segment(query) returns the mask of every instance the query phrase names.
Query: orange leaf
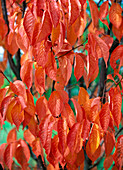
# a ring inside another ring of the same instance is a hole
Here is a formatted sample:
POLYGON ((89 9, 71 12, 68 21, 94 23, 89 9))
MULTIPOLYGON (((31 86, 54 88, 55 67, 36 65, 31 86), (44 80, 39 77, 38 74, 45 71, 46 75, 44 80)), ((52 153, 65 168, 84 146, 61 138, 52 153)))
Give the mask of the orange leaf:
POLYGON ((58 146, 59 150, 60 151, 63 156, 65 151, 65 150, 67 146, 66 143, 67 145, 67 123, 65 118, 62 118, 58 120, 58 132, 59 142, 58 146))
POLYGON ((109 14, 109 18, 112 24, 118 29, 120 26, 122 22, 122 10, 121 6, 117 3, 113 3, 110 9, 109 14))
POLYGON ((33 62, 29 60, 26 60, 21 67, 20 76, 22 80, 26 85, 28 88, 29 90, 31 88, 32 84, 32 76, 33 62))
POLYGON ((100 130, 98 125, 94 123, 92 128, 91 132, 87 145, 89 145, 91 155, 93 155, 99 146, 100 142, 100 130))
POLYGON ((48 123, 47 133, 46 140, 44 147, 46 154, 49 155, 51 148, 51 140, 53 127, 55 122, 54 121, 54 120, 48 123))
POLYGON ((54 53, 49 52, 48 55, 48 60, 45 66, 45 70, 47 75, 52 79, 56 81, 56 77, 57 67, 54 55, 52 54, 54 53))
POLYGON ((30 41, 30 43, 32 43, 32 39, 34 27, 35 20, 33 15, 31 11, 31 10, 28 9, 24 17, 24 21, 23 22, 24 28, 28 38, 30 41))
POLYGON ((8 144, 16 141, 17 139, 17 137, 16 128, 14 128, 10 131, 9 132, 7 136, 7 142, 8 144))
POLYGON ((12 154, 12 143, 9 143, 4 152, 4 161, 8 168, 11 169, 13 161, 12 154))
POLYGON ((35 76, 35 83, 36 89, 39 93, 41 96, 45 91, 45 71, 41 66, 37 68, 36 67, 35 76))
POLYGON ((76 76, 77 81, 83 76, 84 72, 84 62, 82 58, 79 54, 76 53, 75 58, 74 72, 75 78, 76 76))
POLYGON ((107 132, 105 138, 104 142, 105 140, 105 150, 106 156, 110 156, 109 155, 112 151, 115 145, 115 138, 114 133, 112 133, 108 131, 107 132))
POLYGON ((119 126, 121 119, 121 112, 122 98, 121 94, 116 88, 114 93, 113 100, 113 109, 112 114, 117 127, 118 129, 119 127, 119 126))
POLYGON ((40 42, 46 38, 47 38, 50 33, 51 35, 52 28, 52 24, 48 10, 47 12, 46 10, 43 14, 42 20, 42 24, 40 30, 40 32, 38 38, 38 42, 40 42))
POLYGON ((78 98, 78 103, 82 106, 86 103, 84 102, 88 102, 89 98, 88 92, 82 87, 80 87, 78 98))
POLYGON ((1 27, 0 32, 0 34, 2 41, 7 34, 8 30, 7 24, 5 24, 5 22, 3 18, 1 16, 0 19, 0 29, 1 27))
POLYGON ((95 2, 91 0, 89 2, 89 4, 91 13, 93 28, 94 28, 98 26, 99 19, 99 15, 98 8, 95 2))
POLYGON ((53 26, 56 28, 59 22, 60 18, 60 11, 57 1, 53 0, 52 0, 50 1, 49 2, 49 11, 50 13, 53 26))
POLYGON ((32 145, 32 143, 35 139, 34 135, 31 133, 29 129, 26 129, 24 132, 24 138, 26 141, 27 142, 28 142, 31 147, 32 145))
POLYGON ((76 113, 76 116, 77 122, 81 123, 83 120, 83 111, 81 107, 78 102, 74 99, 73 98, 71 99, 74 105, 76 113))
POLYGON ((63 102, 61 97, 58 91, 53 91, 51 94, 50 99, 49 97, 48 105, 51 112, 54 117, 55 117, 59 116, 62 111, 63 107, 63 102))
POLYGON ((107 169, 112 165, 113 161, 113 157, 114 156, 110 155, 109 156, 105 158, 104 162, 104 166, 105 170, 109 170, 107 169))
POLYGON ((35 114, 35 108, 33 96, 29 91, 30 90, 26 90, 27 98, 26 108, 24 110, 29 114, 32 116, 35 114))
POLYGON ((19 141, 19 143, 16 149, 15 158, 16 158, 18 162, 22 167, 23 168, 25 169, 28 165, 28 163, 30 156, 30 152, 28 146, 25 141, 24 142, 21 138, 19 141))
POLYGON ((99 115, 100 119, 100 123, 103 130, 106 131, 107 131, 107 129, 109 125, 110 118, 110 114, 109 103, 105 103, 103 106, 99 115))
POLYGON ((46 98, 43 96, 42 96, 39 98, 38 99, 36 103, 36 111, 39 117, 40 122, 41 121, 45 115, 46 115, 51 112, 49 111, 48 107, 48 104, 46 98))
POLYGON ((122 135, 118 137, 116 147, 115 153, 113 154, 113 158, 115 162, 115 164, 118 169, 119 170, 121 170, 123 165, 123 135, 122 135))
POLYGON ((110 62, 111 67, 115 70, 117 65, 116 61, 119 59, 121 59, 123 56, 123 45, 120 45, 114 49, 111 55, 110 62))
POLYGON ((0 145, 0 154, 1 152, 0 157, 0 163, 3 169, 4 169, 4 153, 6 145, 6 143, 2 143, 4 144, 0 145))
POLYGON ((67 123, 69 127, 69 128, 73 128, 72 127, 75 123, 75 119, 73 111, 68 103, 66 103, 65 102, 64 107, 61 113, 61 116, 66 118, 67 123))
POLYGON ((33 153, 37 156, 37 159, 40 154, 43 162, 44 162, 44 158, 43 147, 42 146, 39 138, 36 138, 32 143, 32 149, 33 153))
POLYGON ((82 130, 82 125, 79 123, 75 123, 70 130, 67 137, 67 143, 69 148, 72 153, 76 152, 77 154, 82 148, 82 144, 83 144, 81 136, 82 130))
POLYGON ((49 114, 45 116, 42 120, 39 126, 40 129, 39 134, 39 135, 40 138, 43 148, 46 142, 47 136, 48 130, 47 132, 48 126, 48 124, 50 120, 51 114, 49 114))
POLYGON ((14 124, 16 125, 17 129, 18 131, 19 129, 19 127, 22 122, 24 119, 24 113, 25 112, 21 111, 21 105, 17 102, 13 107, 11 113, 12 119, 14 124))
POLYGON ((77 0, 70 0, 70 3, 68 7, 69 7, 69 24, 72 25, 79 16, 80 14, 80 2, 77 0))

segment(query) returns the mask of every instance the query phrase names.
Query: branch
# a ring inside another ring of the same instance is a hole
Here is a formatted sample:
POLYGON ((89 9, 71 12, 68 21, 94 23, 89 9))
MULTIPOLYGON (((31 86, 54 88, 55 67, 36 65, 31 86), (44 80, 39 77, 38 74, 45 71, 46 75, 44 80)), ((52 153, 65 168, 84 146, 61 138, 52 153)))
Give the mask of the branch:
POLYGON ((5 75, 1 69, 0 72, 6 79, 10 84, 10 81, 5 75))

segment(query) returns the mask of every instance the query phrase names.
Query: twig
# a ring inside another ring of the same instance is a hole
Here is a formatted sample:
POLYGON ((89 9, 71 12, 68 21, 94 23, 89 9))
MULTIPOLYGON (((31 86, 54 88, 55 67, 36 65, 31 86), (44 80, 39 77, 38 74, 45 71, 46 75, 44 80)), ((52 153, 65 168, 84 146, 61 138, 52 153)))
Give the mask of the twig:
POLYGON ((1 69, 0 71, 1 75, 2 73, 3 75, 10 84, 10 81, 5 75, 1 69))

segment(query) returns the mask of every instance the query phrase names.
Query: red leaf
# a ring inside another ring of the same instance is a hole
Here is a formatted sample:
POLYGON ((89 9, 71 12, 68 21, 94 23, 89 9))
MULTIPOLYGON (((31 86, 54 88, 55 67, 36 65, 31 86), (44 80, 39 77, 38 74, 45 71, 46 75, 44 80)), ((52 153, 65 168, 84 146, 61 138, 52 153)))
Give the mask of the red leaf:
POLYGON ((43 96, 42 96, 39 98, 38 99, 36 103, 36 111, 39 117, 40 122, 44 117, 46 115, 50 113, 50 112, 48 108, 48 103, 45 97, 43 96))
POLYGON ((51 140, 53 127, 55 122, 53 121, 52 121, 48 123, 47 133, 46 140, 44 147, 46 154, 49 155, 51 148, 51 140))
POLYGON ((98 26, 99 18, 98 14, 99 16, 98 9, 98 8, 95 2, 91 0, 90 2, 89 0, 89 4, 91 13, 93 28, 94 28, 98 26))
POLYGON ((60 18, 60 11, 57 1, 53 0, 52 0, 50 1, 49 2, 49 6, 50 12, 49 10, 50 13, 53 26, 56 28, 59 22, 60 18))
POLYGON ((81 135, 83 139, 83 141, 89 140, 88 139, 88 138, 90 130, 90 121, 89 123, 88 119, 84 119, 83 122, 83 128, 82 135, 81 135))
POLYGON ((72 153, 77 152, 79 152, 82 148, 82 144, 83 144, 81 136, 82 130, 82 125, 79 123, 75 123, 71 129, 70 130, 67 137, 67 143, 69 148, 72 153))
POLYGON ((90 154, 93 155, 98 148, 100 143, 100 133, 99 126, 98 125, 94 123, 92 128, 91 132, 87 145, 89 145, 90 150, 90 154))
POLYGON ((32 145, 32 143, 35 139, 34 135, 31 133, 29 129, 26 129, 24 132, 24 138, 26 141, 27 142, 28 142, 31 147, 32 145))
POLYGON ((87 101, 88 103, 89 97, 88 92, 82 87, 81 86, 79 91, 78 98, 78 102, 82 107, 87 101))
POLYGON ((55 92, 52 92, 50 97, 48 103, 49 108, 53 116, 55 117, 59 116, 62 111, 63 107, 63 102, 61 97, 58 91, 53 91, 55 92))
POLYGON ((113 109, 112 114, 117 127, 118 129, 119 127, 119 126, 121 119, 121 112, 122 98, 121 94, 116 88, 114 93, 113 100, 113 109))
POLYGON ((12 144, 11 143, 9 144, 8 145, 5 150, 4 153, 4 161, 8 168, 11 170, 12 165, 13 161, 12 154, 12 144))
POLYGON ((33 96, 29 91, 30 90, 26 90, 27 95, 27 99, 26 108, 24 109, 29 115, 33 116, 35 113, 35 108, 33 96))
POLYGON ((84 62, 82 58, 79 54, 76 53, 75 58, 74 72, 75 78, 76 76, 77 81, 83 76, 84 70, 84 62))
POLYGON ((46 142, 47 136, 48 131, 47 130, 49 121, 50 121, 51 114, 49 114, 45 116, 41 122, 39 126, 40 129, 39 134, 39 135, 40 138, 43 148, 46 142))
POLYGON ((116 147, 115 153, 113 154, 113 158, 115 162, 115 164, 118 169, 119 170, 121 170, 123 165, 123 135, 122 135, 118 137, 116 147))
POLYGON ((28 39, 29 37, 30 43, 32 43, 32 39, 34 27, 35 20, 33 15, 31 11, 31 10, 28 9, 24 17, 24 23, 23 21, 24 28, 26 32, 28 39))
POLYGON ((104 162, 104 166, 105 170, 109 170, 107 169, 112 165, 113 161, 113 157, 114 156, 110 155, 109 156, 105 158, 104 162))
POLYGON ((4 89, 0 89, 0 107, 2 102, 2 101, 4 98, 6 94, 7 90, 7 88, 2 88, 4 89))
POLYGON ((4 168, 4 153, 6 145, 6 143, 2 143, 4 144, 0 145, 0 154, 1 152, 0 157, 0 165, 1 163, 3 170, 4 168))
POLYGON ((0 19, 0 29, 1 27, 0 32, 0 36, 2 40, 3 40, 6 35, 7 35, 8 29, 7 24, 5 24, 5 22, 3 18, 1 16, 0 19))
POLYGON ((75 119, 73 111, 68 103, 66 103, 65 102, 64 107, 61 113, 61 116, 66 118, 67 123, 69 127, 69 128, 73 128, 72 127, 75 123, 75 119))
POLYGON ((17 139, 17 137, 16 128, 14 128, 10 131, 9 132, 7 136, 7 142, 8 144, 16 141, 17 139))
POLYGON ((60 151, 63 156, 66 149, 67 145, 66 146, 67 142, 67 123, 65 118, 62 118, 58 120, 58 132, 59 142, 58 146, 59 150, 60 151))
POLYGON ((74 105, 76 113, 76 116, 77 122, 82 123, 83 119, 83 111, 81 107, 77 101, 75 99, 71 99, 74 105))
POLYGON ((43 162, 44 162, 44 158, 43 147, 42 146, 39 138, 36 138, 32 143, 32 149, 33 153, 37 156, 37 159, 40 154, 43 162))
POLYGON ((117 65, 116 61, 119 59, 121 59, 123 56, 123 45, 120 45, 114 49, 111 55, 110 62, 111 67, 115 70, 117 65))
POLYGON ((16 150, 15 157, 16 158, 18 162, 22 167, 23 168, 25 169, 28 165, 28 163, 30 156, 30 152, 27 144, 26 143, 26 142, 21 139, 20 138, 19 143, 16 150))
POLYGON ((18 131, 19 129, 19 127, 22 122, 24 119, 24 113, 25 112, 21 111, 21 105, 17 102, 13 107, 11 113, 12 119, 14 124, 16 125, 17 129, 18 131))
POLYGON ((110 156, 109 155, 112 151, 115 145, 115 138, 114 133, 107 131, 105 138, 104 142, 105 140, 105 150, 106 156, 110 156))
POLYGON ((36 67, 35 76, 35 83, 36 89, 39 93, 41 96, 45 91, 45 71, 42 67, 38 67, 37 69, 36 67))
POLYGON ((33 62, 29 60, 26 60, 21 67, 20 76, 22 80, 26 85, 28 88, 29 90, 31 88, 32 84, 32 76, 33 62))
POLYGON ((42 27, 41 25, 40 32, 38 38, 38 42, 40 42, 46 38, 47 38, 50 33, 51 35, 52 27, 52 23, 50 18, 49 13, 50 12, 46 11, 43 13, 42 22, 42 27))
POLYGON ((99 115, 100 119, 100 122, 102 129, 106 132, 109 125, 110 117, 110 113, 109 104, 107 103, 106 102, 103 106, 99 115))
POLYGON ((118 29, 120 26, 122 22, 122 10, 121 6, 117 3, 113 3, 110 9, 109 14, 109 18, 112 24, 118 29))
POLYGON ((80 2, 77 0, 70 0, 69 9, 69 21, 70 23, 68 24, 72 25, 79 16, 80 14, 80 2))
POLYGON ((56 81, 56 77, 57 67, 54 55, 52 54, 54 53, 49 52, 48 56, 48 60, 45 66, 45 70, 47 75, 52 79, 56 81))

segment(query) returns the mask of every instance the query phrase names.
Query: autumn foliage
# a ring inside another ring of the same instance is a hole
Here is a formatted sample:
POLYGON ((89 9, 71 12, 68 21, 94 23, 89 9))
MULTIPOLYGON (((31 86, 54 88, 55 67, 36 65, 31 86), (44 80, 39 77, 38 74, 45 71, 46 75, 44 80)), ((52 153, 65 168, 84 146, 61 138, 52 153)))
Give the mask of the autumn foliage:
POLYGON ((122 115, 121 111, 123 88, 123 43, 122 39, 123 35, 123 11, 120 0, 99 1, 98 4, 92 0, 46 0, 24 0, 2 0, 0 6, 0 44, 4 49, 3 61, 0 62, 0 124, 2 129, 6 121, 15 126, 7 135, 7 142, 0 145, 0 163, 3 168, 14 169, 18 168, 25 169, 29 169, 30 165, 29 161, 30 157, 34 158, 37 162, 34 168, 39 168, 37 163, 41 162, 41 166, 48 169, 54 169, 65 168, 69 170, 84 169, 88 163, 88 168, 92 168, 98 165, 102 158, 105 158, 103 165, 106 170, 112 165, 112 168, 121 170, 123 163, 123 136, 121 133, 122 129, 122 115), (4 72, 7 66, 7 61, 9 61, 10 66, 15 75, 14 81, 10 81, 4 72), (21 126, 23 129, 24 139, 18 139, 16 136, 21 126), (70 90, 76 86, 80 90, 76 96, 72 96, 70 90), (93 91, 94 82, 99 75, 101 80, 93 91), (8 79, 9 85, 3 88, 4 79, 8 79), (103 68, 106 71, 105 78, 102 83, 103 68), (77 83, 71 84, 71 77, 74 77, 77 83), (47 94, 48 89, 52 89, 48 98, 47 94), (50 164, 46 165, 46 158, 50 164), (5 18, 5 9, 8 11, 5 18), (101 23, 104 27, 99 27, 101 23), (18 50, 22 54, 19 56, 18 50), (90 165, 87 160, 91 161, 90 165), (33 101, 36 97, 36 102, 33 101), (99 64, 103 62, 104 65, 99 64))

